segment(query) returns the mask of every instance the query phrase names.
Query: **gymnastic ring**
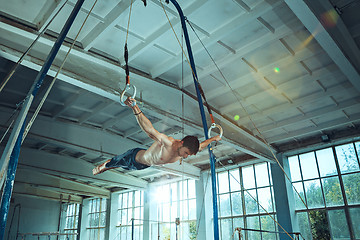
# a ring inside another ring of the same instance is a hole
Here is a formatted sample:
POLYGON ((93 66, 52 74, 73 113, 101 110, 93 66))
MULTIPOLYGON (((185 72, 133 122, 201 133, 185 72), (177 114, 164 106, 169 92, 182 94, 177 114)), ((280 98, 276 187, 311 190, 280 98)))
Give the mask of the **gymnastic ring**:
MULTIPOLYGON (((120 98, 120 103, 122 106, 126 106, 126 104, 124 102, 124 98, 126 91, 130 89, 132 86, 134 91, 132 96, 130 97, 134 99, 136 95, 136 87, 134 85, 126 84, 126 86, 122 92, 120 98)), ((134 102, 133 101, 132 106, 135 106, 136 104, 136 102, 134 102)))
POLYGON ((211 132, 213 128, 218 128, 220 131, 220 138, 222 138, 223 132, 223 130, 221 126, 215 123, 212 123, 212 124, 209 129, 208 132, 208 138, 211 138, 211 132))

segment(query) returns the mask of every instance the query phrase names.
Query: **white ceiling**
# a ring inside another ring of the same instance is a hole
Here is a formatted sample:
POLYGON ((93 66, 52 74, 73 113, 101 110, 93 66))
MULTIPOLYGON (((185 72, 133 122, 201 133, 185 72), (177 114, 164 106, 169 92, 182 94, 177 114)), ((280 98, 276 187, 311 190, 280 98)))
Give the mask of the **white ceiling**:
MULTIPOLYGON (((321 136, 328 135, 331 141, 359 136, 360 112, 360 14, 360 0, 325 0, 321 1, 299 0, 185 0, 178 2, 191 25, 187 25, 199 80, 217 123, 224 128, 224 138, 214 149, 215 156, 226 165, 256 163, 264 160, 274 162, 273 154, 322 143, 321 136), (239 121, 233 118, 239 114, 239 121)), ((153 181, 186 177, 198 178, 201 170, 209 170, 209 159, 206 151, 186 160, 183 165, 176 164, 153 167, 142 171, 128 172, 116 169, 95 177, 91 174, 92 167, 132 147, 145 147, 153 143, 139 128, 131 111, 119 104, 119 94, 125 86, 124 51, 130 8, 131 12, 128 39, 130 75, 131 83, 137 87, 137 99, 144 113, 159 131, 177 138, 192 134, 204 141, 204 133, 191 70, 182 51, 181 46, 186 50, 178 14, 173 5, 157 0, 148 0, 145 8, 143 1, 119 0, 105 0, 97 2, 77 38, 76 42, 22 147, 18 175, 35 172, 34 177, 18 177, 14 193, 59 198, 59 193, 79 196, 108 195, 110 190, 121 188, 140 189, 153 181)), ((23 60, 13 76, 0 93, 1 127, 2 137, 11 122, 14 111, 26 96, 65 22, 77 1, 21 0, 0 0, 0 80, 4 78, 41 31, 46 30, 23 60), (59 14, 51 20, 64 3, 59 14)), ((85 1, 30 110, 31 117, 62 62, 95 1, 85 1)), ((7 142, 8 134, 1 144, 3 150, 7 142)))

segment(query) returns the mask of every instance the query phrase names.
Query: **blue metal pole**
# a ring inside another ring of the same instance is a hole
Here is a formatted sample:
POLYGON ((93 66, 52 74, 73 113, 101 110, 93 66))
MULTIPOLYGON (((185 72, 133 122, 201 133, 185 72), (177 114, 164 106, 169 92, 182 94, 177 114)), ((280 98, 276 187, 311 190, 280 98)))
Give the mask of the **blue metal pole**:
POLYGON ((10 157, 8 167, 3 195, 1 199, 0 218, 0 239, 3 239, 5 230, 8 213, 10 202, 14 181, 22 139, 23 132, 24 132, 26 116, 28 112, 33 99, 37 93, 45 77, 69 30, 77 15, 80 10, 84 0, 78 0, 73 10, 59 35, 59 36, 49 54, 42 68, 38 74, 28 94, 24 103, 24 106, 20 112, 18 117, 14 125, 14 128, 5 148, 4 152, 1 159, 4 169, 7 166, 6 162, 10 157), (9 156, 11 151, 11 156, 9 156))
POLYGON ((20 152, 20 148, 22 140, 22 136, 25 128, 25 124, 24 124, 21 129, 20 134, 17 140, 9 161, 9 166, 7 170, 7 174, 1 202, 1 217, 0 222, 1 220, 0 231, 0 239, 3 239, 4 236, 7 219, 9 206, 10 206, 10 202, 13 188, 18 160, 18 159, 20 152))
POLYGON ((134 218, 131 219, 132 223, 132 227, 131 240, 134 240, 134 218))
MULTIPOLYGON (((181 8, 176 0, 170 0, 176 8, 179 14, 181 21, 182 26, 184 33, 185 40, 188 52, 189 58, 190 63, 193 71, 193 77, 199 105, 202 120, 204 131, 205 138, 208 139, 208 128, 202 99, 197 79, 198 79, 193 56, 191 46, 187 29, 184 16, 181 8)), ((210 159, 211 172, 212 182, 213 208, 213 212, 214 234, 214 239, 217 240, 219 239, 218 214, 217 199, 216 181, 215 166, 215 157, 213 153, 210 144, 208 148, 210 159)))

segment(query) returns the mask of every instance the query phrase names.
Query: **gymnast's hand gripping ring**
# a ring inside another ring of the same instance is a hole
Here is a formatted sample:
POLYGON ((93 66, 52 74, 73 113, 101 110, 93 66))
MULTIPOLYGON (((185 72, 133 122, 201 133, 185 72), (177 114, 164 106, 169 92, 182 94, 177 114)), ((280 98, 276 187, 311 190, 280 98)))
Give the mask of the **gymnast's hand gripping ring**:
POLYGON ((223 132, 223 130, 221 126, 215 123, 212 123, 212 124, 209 129, 208 132, 208 138, 211 138, 211 132, 213 128, 218 128, 220 131, 220 138, 222 138, 223 132))
MULTIPOLYGON (((124 89, 121 94, 120 99, 120 103, 122 106, 126 106, 126 104, 124 102, 124 98, 126 91, 130 89, 132 86, 134 93, 133 91, 133 96, 132 94, 131 98, 135 98, 136 94, 136 87, 134 85, 126 84, 125 88, 124 89)), ((134 102, 133 101, 132 106, 135 106, 136 104, 136 102, 134 102)))

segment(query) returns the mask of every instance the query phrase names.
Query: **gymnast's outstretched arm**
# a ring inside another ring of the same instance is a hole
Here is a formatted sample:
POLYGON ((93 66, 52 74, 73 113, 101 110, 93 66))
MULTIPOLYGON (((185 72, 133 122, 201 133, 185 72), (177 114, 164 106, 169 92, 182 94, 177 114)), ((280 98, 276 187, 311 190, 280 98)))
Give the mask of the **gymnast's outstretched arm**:
POLYGON ((199 152, 201 151, 208 146, 211 142, 216 141, 220 141, 221 139, 220 135, 219 135, 212 137, 200 143, 199 148, 199 152))
POLYGON ((136 118, 139 125, 144 132, 152 139, 162 144, 171 144, 171 143, 168 136, 157 131, 153 126, 150 120, 146 117, 137 104, 133 104, 134 102, 136 103, 136 100, 130 97, 128 97, 124 103, 131 108, 136 118))

